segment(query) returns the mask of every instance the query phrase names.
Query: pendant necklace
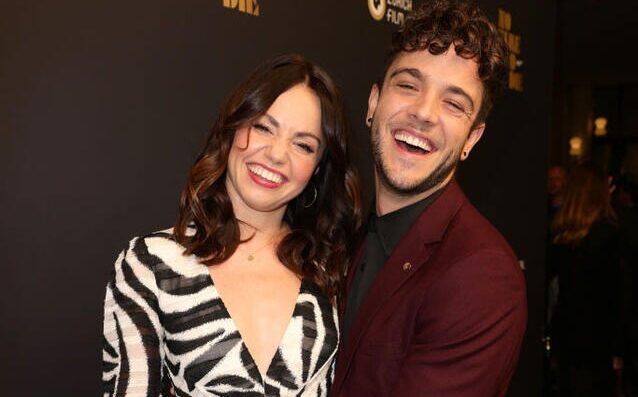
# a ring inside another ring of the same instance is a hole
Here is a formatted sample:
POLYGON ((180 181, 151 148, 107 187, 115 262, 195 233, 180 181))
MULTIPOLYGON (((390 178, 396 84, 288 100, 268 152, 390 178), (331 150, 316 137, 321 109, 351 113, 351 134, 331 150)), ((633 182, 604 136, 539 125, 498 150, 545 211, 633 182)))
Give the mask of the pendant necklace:
MULTIPOLYGON (((282 233, 276 233, 273 237, 269 238, 266 243, 262 245, 258 248, 257 249, 250 252, 247 252, 248 256, 246 258, 247 261, 252 262, 255 258, 257 253, 259 252, 268 246, 274 243, 275 239, 279 237, 282 233)), ((247 251, 240 245, 238 248, 245 252, 247 251)))

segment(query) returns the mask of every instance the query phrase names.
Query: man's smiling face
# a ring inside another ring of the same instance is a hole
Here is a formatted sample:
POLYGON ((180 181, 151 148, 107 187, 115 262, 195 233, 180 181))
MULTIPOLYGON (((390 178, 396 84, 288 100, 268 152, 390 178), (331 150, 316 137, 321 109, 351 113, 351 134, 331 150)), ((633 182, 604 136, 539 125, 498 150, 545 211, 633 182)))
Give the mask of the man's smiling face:
POLYGON ((421 195, 425 197, 450 181, 459 160, 465 159, 482 134, 485 124, 473 125, 482 101, 483 85, 478 76, 478 65, 474 60, 461 58, 451 46, 445 54, 433 55, 426 50, 400 53, 394 60, 387 71, 382 88, 373 85, 369 98, 368 117, 372 117, 372 142, 378 187, 396 195, 421 195))

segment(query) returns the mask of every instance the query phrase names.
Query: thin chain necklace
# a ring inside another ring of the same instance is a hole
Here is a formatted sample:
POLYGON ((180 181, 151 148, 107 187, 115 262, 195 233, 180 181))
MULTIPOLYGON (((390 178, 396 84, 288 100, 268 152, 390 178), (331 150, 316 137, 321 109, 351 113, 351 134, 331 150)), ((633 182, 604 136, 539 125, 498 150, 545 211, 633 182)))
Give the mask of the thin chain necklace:
POLYGON ((245 248, 240 245, 238 247, 239 250, 243 251, 248 254, 246 258, 247 261, 251 262, 256 258, 256 254, 258 253, 265 248, 270 245, 274 245, 275 240, 279 239, 283 233, 283 231, 274 234, 271 238, 267 239, 266 243, 260 246, 256 249, 249 252, 247 252, 245 248))

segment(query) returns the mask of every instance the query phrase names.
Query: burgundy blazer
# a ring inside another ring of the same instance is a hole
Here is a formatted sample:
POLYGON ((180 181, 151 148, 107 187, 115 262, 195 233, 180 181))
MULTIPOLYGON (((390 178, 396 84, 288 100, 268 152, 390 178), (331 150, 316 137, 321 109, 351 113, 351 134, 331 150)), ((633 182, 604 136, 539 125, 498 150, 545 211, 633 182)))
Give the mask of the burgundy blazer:
MULTIPOLYGON (((516 365, 527 319, 526 290, 524 278, 516 257, 503 237, 469 202, 456 182, 452 181, 442 194, 423 212, 394 250, 362 302, 339 352, 332 392, 333 397, 411 396, 434 397, 481 397, 504 396, 516 365)), ((351 285, 354 266, 348 270, 347 289, 351 285)))

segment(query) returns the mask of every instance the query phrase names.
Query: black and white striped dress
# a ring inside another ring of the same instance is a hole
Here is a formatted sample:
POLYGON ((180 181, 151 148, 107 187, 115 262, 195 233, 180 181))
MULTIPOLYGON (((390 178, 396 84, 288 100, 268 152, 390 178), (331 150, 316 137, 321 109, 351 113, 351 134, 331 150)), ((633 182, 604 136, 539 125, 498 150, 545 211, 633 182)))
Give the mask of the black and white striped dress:
POLYGON ((103 376, 104 396, 161 396, 162 377, 169 377, 178 396, 327 396, 334 371, 334 360, 338 342, 337 310, 313 283, 302 281, 294 312, 276 353, 264 377, 259 372, 213 283, 206 266, 202 265, 195 256, 182 256, 183 247, 173 240, 169 230, 132 240, 116 261, 114 275, 107 287, 105 301, 103 353, 103 376))

